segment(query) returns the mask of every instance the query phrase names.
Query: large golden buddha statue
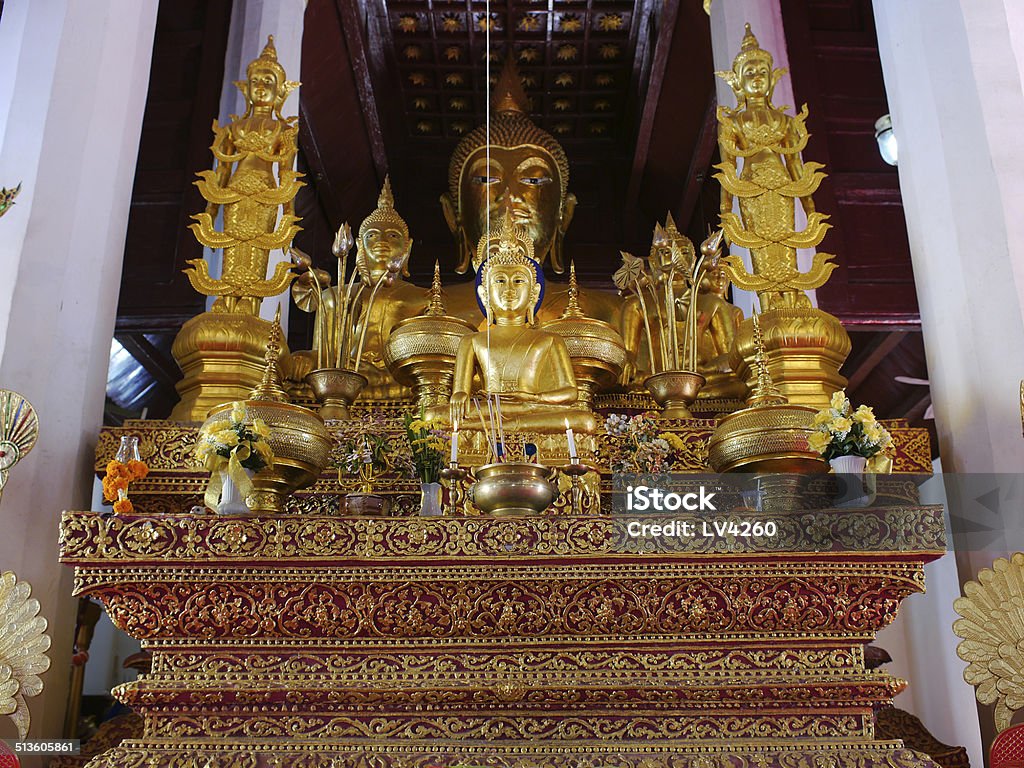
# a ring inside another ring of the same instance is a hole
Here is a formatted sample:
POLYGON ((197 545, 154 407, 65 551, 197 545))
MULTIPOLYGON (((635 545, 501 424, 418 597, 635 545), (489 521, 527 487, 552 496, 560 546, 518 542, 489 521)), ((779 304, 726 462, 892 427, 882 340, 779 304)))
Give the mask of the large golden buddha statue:
POLYGON ((481 259, 477 292, 489 328, 463 337, 457 351, 452 395, 449 408, 451 420, 465 423, 470 413, 470 400, 475 393, 485 397, 498 394, 504 430, 559 433, 568 426, 580 432, 595 432, 597 425, 594 414, 577 408, 578 390, 568 350, 562 336, 536 328, 536 315, 540 304, 543 278, 539 264, 534 258, 533 239, 528 230, 516 223, 510 209, 506 208, 496 227, 481 237, 477 253, 481 259))
MULTIPOLYGON (((550 256, 551 269, 560 274, 565 271, 564 238, 572 219, 577 198, 569 192, 569 164, 564 150, 555 138, 532 122, 527 113, 527 99, 511 59, 508 59, 495 87, 490 122, 471 131, 458 144, 449 164, 448 192, 441 197, 442 208, 449 227, 455 237, 459 253, 457 273, 478 269, 482 260, 479 254, 474 256, 473 247, 486 233, 488 221, 495 222, 504 208, 509 208, 514 221, 531 239, 537 262, 543 266, 550 256)), ((579 305, 587 316, 617 324, 622 301, 615 293, 580 289, 579 305)), ((477 317, 475 284, 465 283, 447 286, 449 313, 466 319, 477 317)), ((568 302, 568 284, 550 287, 540 320, 555 319, 561 315, 568 302)))

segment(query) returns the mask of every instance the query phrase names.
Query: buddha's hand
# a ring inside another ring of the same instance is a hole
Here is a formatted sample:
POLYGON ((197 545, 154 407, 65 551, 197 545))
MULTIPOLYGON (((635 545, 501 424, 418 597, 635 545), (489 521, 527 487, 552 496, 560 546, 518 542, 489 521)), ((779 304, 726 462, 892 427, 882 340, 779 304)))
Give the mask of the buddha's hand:
POLYGON ((452 395, 450 402, 450 417, 453 424, 461 423, 466 417, 468 410, 469 395, 465 392, 457 392, 452 395))
POLYGON ((543 401, 542 396, 536 393, 521 391, 502 392, 500 397, 504 400, 507 400, 515 402, 529 402, 534 403, 543 401))

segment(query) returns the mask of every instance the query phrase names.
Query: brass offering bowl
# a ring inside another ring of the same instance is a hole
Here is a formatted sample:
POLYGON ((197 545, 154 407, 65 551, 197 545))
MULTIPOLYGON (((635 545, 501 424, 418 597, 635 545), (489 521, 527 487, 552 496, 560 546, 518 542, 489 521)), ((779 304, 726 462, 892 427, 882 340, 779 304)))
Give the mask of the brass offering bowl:
POLYGON ((697 398, 699 392, 706 380, 704 376, 698 373, 686 371, 667 371, 650 376, 645 380, 645 384, 652 397, 662 410, 661 417, 667 419, 688 419, 692 417, 689 407, 697 398))
POLYGON ((536 515, 543 513, 557 499, 557 491, 553 481, 556 474, 556 469, 537 464, 505 462, 484 465, 473 470, 471 474, 475 482, 468 490, 470 499, 483 513, 496 516, 536 515))
MULTIPOLYGON (((309 409, 283 402, 259 400, 242 401, 249 419, 263 419, 270 431, 269 444, 274 454, 274 466, 265 468, 252 477, 254 490, 246 499, 246 503, 252 513, 280 514, 284 512, 286 498, 295 491, 313 485, 327 465, 331 444, 329 435, 321 417, 309 409)), ((206 423, 229 418, 233 403, 225 403, 211 410, 206 423)))
POLYGON ((304 379, 310 386, 317 400, 321 404, 320 415, 323 420, 341 420, 351 418, 349 409, 369 381, 366 377, 353 370, 333 368, 312 370, 304 379))

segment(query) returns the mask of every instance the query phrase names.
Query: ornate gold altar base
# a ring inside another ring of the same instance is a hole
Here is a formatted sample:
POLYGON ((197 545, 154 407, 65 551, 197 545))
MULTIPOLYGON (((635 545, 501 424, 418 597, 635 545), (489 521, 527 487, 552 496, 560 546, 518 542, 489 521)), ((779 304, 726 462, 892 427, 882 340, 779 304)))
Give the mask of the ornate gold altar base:
POLYGON ((894 618, 901 600, 923 589, 923 565, 945 551, 942 510, 936 507, 893 507, 774 515, 780 531, 773 539, 630 538, 622 521, 610 517, 448 518, 364 519, 294 515, 270 518, 167 516, 101 517, 94 513, 64 513, 61 534, 61 561, 76 567, 76 593, 102 599, 112 620, 153 653, 152 673, 117 689, 118 697, 146 717, 146 735, 92 761, 89 768, 347 766, 600 766, 716 768, 827 768, 932 765, 898 743, 874 740, 873 708, 889 702, 905 684, 883 672, 865 670, 863 645, 894 618))

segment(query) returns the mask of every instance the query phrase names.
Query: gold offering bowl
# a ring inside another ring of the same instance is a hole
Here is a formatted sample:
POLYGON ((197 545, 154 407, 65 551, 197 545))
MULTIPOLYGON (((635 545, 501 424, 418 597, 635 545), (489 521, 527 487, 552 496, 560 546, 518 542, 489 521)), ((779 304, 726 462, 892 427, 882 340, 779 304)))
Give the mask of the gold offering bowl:
POLYGON ((451 394, 456 353, 462 337, 477 330, 470 323, 460 318, 443 315, 421 315, 403 320, 392 329, 384 351, 384 359, 389 370, 398 382, 413 389, 419 408, 446 406, 451 394))
POLYGON ((556 499, 556 488, 553 481, 557 470, 538 464, 506 462, 484 465, 471 471, 474 483, 469 489, 470 500, 485 514, 497 516, 538 515, 544 512, 556 499))
POLYGON ((828 472, 828 466, 819 453, 809 448, 807 440, 812 431, 816 409, 786 403, 767 406, 755 406, 741 410, 720 419, 708 445, 708 463, 715 472, 738 472, 756 474, 762 490, 764 509, 770 511, 783 511, 801 508, 806 476, 828 472))
MULTIPOLYGON (((265 468, 252 477, 253 491, 245 500, 251 512, 277 514, 285 512, 285 499, 295 491, 313 485, 327 465, 331 444, 329 435, 321 417, 309 409, 287 403, 261 400, 249 400, 243 402, 248 418, 264 420, 270 431, 269 443, 274 455, 274 466, 265 468)), ((231 415, 232 403, 225 403, 210 412, 207 422, 226 419, 231 415)))
POLYGON ((699 392, 706 380, 704 376, 698 373, 686 371, 667 371, 650 376, 644 382, 652 397, 662 410, 662 419, 688 419, 692 417, 689 407, 697 398, 699 392))
POLYGON ((323 420, 338 420, 350 418, 349 408, 355 401, 368 382, 366 377, 353 370, 332 368, 312 370, 304 379, 310 386, 317 400, 321 404, 320 415, 323 420))

